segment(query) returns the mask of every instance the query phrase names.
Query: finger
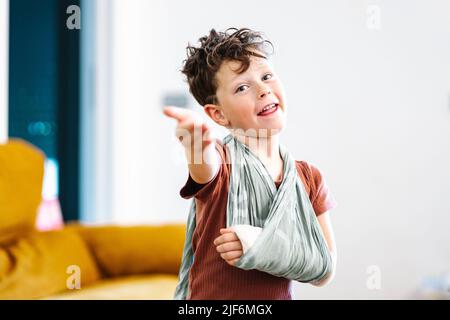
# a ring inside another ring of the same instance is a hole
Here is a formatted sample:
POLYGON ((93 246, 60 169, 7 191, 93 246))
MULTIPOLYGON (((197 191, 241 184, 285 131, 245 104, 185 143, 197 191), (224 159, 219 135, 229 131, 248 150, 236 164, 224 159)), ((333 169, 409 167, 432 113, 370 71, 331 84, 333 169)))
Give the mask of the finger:
POLYGON ((195 147, 201 151, 202 143, 205 139, 205 135, 203 127, 205 126, 201 119, 199 119, 194 116, 186 116, 186 118, 178 122, 178 125, 176 131, 176 135, 181 141, 180 136, 184 139, 189 138, 188 143, 189 145, 196 141, 201 143, 194 143, 194 147, 195 147), (198 139, 200 140, 193 140, 198 139))
POLYGON ((216 238, 213 242, 214 245, 217 246, 223 243, 223 239, 222 236, 220 236, 216 238))
POLYGON ((223 253, 220 254, 223 259, 226 260, 231 260, 239 258, 242 256, 242 252, 241 250, 237 250, 235 251, 231 251, 223 253))
POLYGON ((191 132, 190 132, 188 128, 184 127, 181 127, 181 124, 184 122, 180 122, 175 132, 176 137, 181 141, 182 141, 185 139, 187 139, 188 143, 190 143, 192 138, 191 132))
POLYGON ((232 266, 235 266, 236 262, 241 258, 237 258, 237 259, 230 260, 226 260, 227 263, 232 266))
POLYGON ((227 242, 238 240, 237 235, 236 237, 235 233, 229 232, 230 233, 226 233, 218 237, 214 240, 214 245, 216 245, 216 246, 224 243, 227 242))
POLYGON ((234 232, 229 228, 221 228, 220 230, 220 234, 221 232, 222 234, 228 232, 234 232))
POLYGON ((228 252, 229 251, 242 250, 242 246, 240 241, 234 241, 230 242, 227 242, 216 247, 216 250, 220 253, 228 252))
POLYGON ((184 120, 188 117, 189 113, 190 112, 182 108, 172 106, 168 106, 163 108, 163 113, 167 116, 176 120, 180 122, 184 120))
POLYGON ((232 241, 239 240, 238 236, 237 235, 234 231, 228 230, 230 231, 225 231, 221 232, 221 237, 225 237, 223 238, 227 241, 232 241))
MULTIPOLYGON (((180 138, 185 139, 187 139, 188 143, 188 144, 192 144, 196 138, 201 137, 201 131, 202 124, 199 120, 192 117, 187 116, 187 117, 179 122, 176 130, 176 134, 177 138, 181 140, 180 138)), ((202 143, 193 145, 199 145, 200 148, 202 143)))

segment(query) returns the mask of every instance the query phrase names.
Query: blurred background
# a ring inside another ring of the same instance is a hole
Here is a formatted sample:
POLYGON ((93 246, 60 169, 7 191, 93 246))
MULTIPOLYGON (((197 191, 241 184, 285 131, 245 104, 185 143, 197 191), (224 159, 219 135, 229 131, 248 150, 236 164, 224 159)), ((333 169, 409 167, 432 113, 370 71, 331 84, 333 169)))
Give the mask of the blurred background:
MULTIPOLYGON (((184 153, 174 135, 175 123, 162 115, 162 105, 171 104, 203 111, 190 96, 187 85, 179 71, 186 56, 186 45, 195 43, 212 28, 222 31, 229 27, 247 27, 263 32, 275 47, 273 63, 284 84, 288 101, 288 123, 281 140, 299 160, 306 160, 320 168, 338 204, 331 214, 337 240, 338 258, 336 279, 324 288, 294 283, 294 299, 403 299, 450 296, 450 2, 443 0, 393 0, 246 1, 230 0, 226 2, 166 0, 77 0, 0 0, 0 144, 15 136, 24 139, 42 149, 47 156, 42 201, 37 222, 41 230, 49 230, 73 220, 89 224, 160 224, 186 221, 190 203, 178 195, 188 176, 184 153)), ((217 127, 217 136, 223 136, 225 131, 217 127)))

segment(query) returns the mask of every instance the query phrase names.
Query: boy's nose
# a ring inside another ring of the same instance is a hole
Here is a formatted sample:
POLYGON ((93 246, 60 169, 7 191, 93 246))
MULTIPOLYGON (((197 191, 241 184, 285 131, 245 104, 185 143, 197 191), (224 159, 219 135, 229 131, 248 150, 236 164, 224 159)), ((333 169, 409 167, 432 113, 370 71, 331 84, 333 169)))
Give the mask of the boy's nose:
POLYGON ((271 92, 269 88, 265 88, 267 89, 263 89, 260 94, 260 98, 262 98, 266 95, 270 94, 271 92))

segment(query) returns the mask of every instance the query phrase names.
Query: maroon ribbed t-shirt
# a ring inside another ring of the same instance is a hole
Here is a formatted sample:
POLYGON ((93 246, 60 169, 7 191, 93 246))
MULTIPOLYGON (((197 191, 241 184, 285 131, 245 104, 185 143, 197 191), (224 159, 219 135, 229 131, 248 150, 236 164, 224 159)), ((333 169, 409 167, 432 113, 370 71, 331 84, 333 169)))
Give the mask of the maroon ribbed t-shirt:
MULTIPOLYGON (((189 176, 187 182, 180 191, 180 195, 187 200, 195 196, 196 206, 196 227, 193 235, 192 244, 194 255, 194 261, 191 267, 189 277, 189 288, 190 294, 186 299, 201 300, 291 300, 291 280, 274 276, 270 274, 256 270, 243 270, 229 265, 222 259, 213 242, 220 234, 219 230, 226 227, 226 213, 229 185, 229 181, 231 166, 227 149, 220 140, 216 140, 215 148, 219 151, 222 161, 221 166, 213 180, 205 184, 198 184, 189 176)), ((308 194, 317 216, 335 207, 336 203, 327 186, 318 168, 304 161, 296 161, 296 168, 308 194)), ((282 180, 276 183, 277 189, 282 180)))

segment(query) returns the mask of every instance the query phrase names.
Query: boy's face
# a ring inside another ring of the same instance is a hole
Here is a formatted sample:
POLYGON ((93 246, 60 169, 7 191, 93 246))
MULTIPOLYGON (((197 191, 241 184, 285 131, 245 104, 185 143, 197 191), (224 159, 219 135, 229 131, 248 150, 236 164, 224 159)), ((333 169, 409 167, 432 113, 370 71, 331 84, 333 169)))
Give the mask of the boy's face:
POLYGON ((218 105, 205 105, 205 110, 215 122, 230 129, 242 129, 250 136, 259 136, 275 134, 283 129, 285 121, 285 104, 284 91, 281 82, 277 77, 272 66, 271 66, 267 59, 251 56, 249 68, 244 72, 240 74, 236 72, 240 66, 240 61, 224 61, 216 75, 218 86, 216 94, 218 99, 218 105), (261 112, 265 107, 272 107, 268 111, 261 112))

